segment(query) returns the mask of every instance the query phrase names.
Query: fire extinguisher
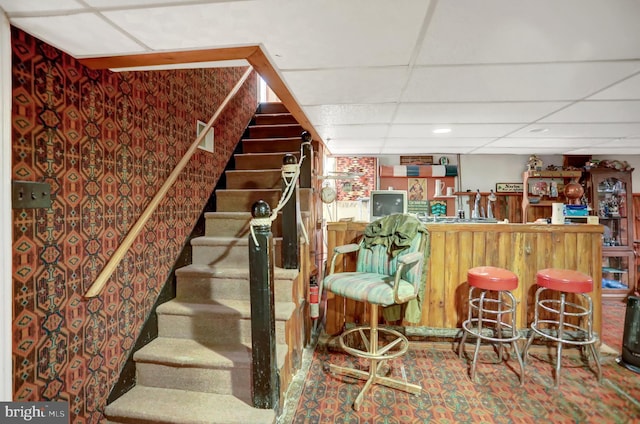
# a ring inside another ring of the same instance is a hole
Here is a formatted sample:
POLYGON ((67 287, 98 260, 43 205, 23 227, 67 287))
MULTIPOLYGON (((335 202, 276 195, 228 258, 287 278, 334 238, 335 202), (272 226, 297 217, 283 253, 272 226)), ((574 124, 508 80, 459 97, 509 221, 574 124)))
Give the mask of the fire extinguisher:
POLYGON ((317 283, 317 278, 314 274, 310 278, 309 294, 310 312, 310 318, 316 320, 319 316, 319 287, 317 283))

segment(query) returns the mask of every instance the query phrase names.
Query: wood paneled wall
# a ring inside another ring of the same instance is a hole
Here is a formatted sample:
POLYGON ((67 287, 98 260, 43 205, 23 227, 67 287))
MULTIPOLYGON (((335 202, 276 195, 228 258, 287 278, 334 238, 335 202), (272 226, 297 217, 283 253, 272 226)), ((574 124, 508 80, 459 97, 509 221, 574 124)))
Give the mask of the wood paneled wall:
MULTIPOLYGON (((601 326, 601 291, 602 225, 542 225, 520 224, 426 224, 430 234, 430 259, 421 319, 417 326, 451 329, 460 328, 462 321, 466 318, 468 298, 467 270, 473 267, 487 265, 507 268, 519 276, 519 286, 513 293, 519 301, 517 323, 521 329, 529 326, 533 318, 533 307, 536 284, 535 277, 537 270, 551 267, 573 269, 589 274, 594 280, 594 291, 590 294, 594 305, 594 328, 599 334, 601 326)), ((369 315, 364 304, 327 293, 327 303, 325 331, 329 334, 338 334, 345 322, 366 323, 369 315)), ((335 246, 357 242, 366 224, 355 222, 328 223, 328 252, 330 256, 335 246)), ((355 269, 355 255, 343 255, 345 259, 336 266, 336 272, 355 269)))

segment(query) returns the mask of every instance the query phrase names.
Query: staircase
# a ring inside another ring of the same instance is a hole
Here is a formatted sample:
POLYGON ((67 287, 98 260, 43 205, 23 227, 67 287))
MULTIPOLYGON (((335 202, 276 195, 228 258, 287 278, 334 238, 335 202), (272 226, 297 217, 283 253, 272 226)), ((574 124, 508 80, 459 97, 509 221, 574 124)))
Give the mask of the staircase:
MULTIPOLYGON (((176 271, 177 283, 176 298, 158 307, 158 337, 134 354, 137 378, 135 387, 106 407, 105 414, 110 423, 275 423, 276 411, 252 408, 251 327, 249 291, 248 246, 250 211, 255 200, 263 199, 273 208, 277 205, 281 191, 280 167, 285 153, 299 154, 302 129, 280 103, 261 104, 242 142, 243 153, 235 155, 236 170, 226 171, 227 189, 216 191, 216 212, 206 212, 205 236, 192 240, 193 263, 176 271)), ((281 401, 293 375, 299 367, 304 343, 304 279, 299 271, 279 268, 281 227, 278 218, 272 225, 276 257, 274 273, 277 359, 280 378, 281 401)), ((309 211, 311 189, 300 189, 301 211, 309 211)))

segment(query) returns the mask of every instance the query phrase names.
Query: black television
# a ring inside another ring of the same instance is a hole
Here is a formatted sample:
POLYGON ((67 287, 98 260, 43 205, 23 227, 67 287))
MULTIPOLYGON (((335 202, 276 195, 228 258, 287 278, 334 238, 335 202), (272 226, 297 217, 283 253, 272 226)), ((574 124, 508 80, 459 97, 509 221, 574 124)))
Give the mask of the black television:
POLYGON ((396 213, 407 213, 408 208, 407 191, 403 190, 372 190, 370 193, 370 220, 371 222, 382 217, 396 213))

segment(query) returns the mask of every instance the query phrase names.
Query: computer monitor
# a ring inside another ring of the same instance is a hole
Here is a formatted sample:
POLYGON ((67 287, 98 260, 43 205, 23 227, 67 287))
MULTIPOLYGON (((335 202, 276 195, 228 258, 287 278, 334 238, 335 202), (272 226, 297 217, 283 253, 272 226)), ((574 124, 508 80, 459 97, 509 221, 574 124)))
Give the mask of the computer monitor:
POLYGON ((372 221, 391 214, 398 213, 407 213, 408 206, 407 195, 407 191, 403 190, 372 190, 370 193, 370 221, 372 221))

